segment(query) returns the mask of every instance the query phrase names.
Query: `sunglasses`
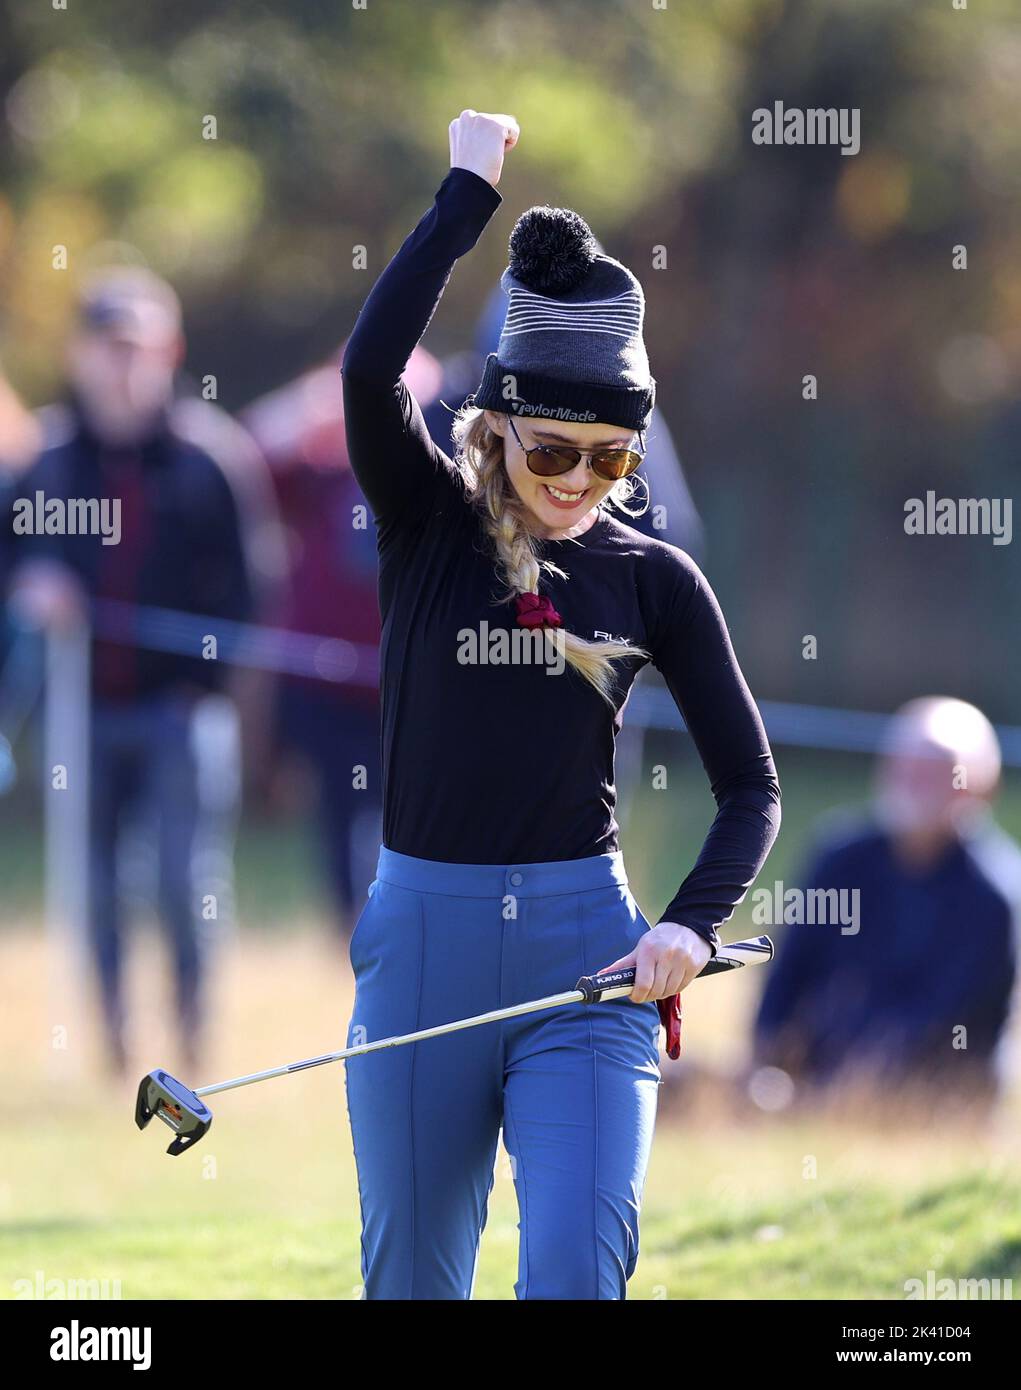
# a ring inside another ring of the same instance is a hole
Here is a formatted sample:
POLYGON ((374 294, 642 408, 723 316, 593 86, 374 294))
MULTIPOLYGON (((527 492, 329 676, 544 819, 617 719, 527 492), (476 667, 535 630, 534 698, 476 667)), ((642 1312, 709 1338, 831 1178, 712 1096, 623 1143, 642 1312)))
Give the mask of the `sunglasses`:
POLYGON ((524 453, 529 470, 541 477, 555 477, 569 472, 575 468, 581 460, 587 457, 594 474, 606 481, 616 481, 631 475, 643 462, 644 454, 630 449, 605 449, 594 451, 582 451, 566 446, 540 446, 526 447, 520 439, 512 417, 507 415, 517 443, 524 453))

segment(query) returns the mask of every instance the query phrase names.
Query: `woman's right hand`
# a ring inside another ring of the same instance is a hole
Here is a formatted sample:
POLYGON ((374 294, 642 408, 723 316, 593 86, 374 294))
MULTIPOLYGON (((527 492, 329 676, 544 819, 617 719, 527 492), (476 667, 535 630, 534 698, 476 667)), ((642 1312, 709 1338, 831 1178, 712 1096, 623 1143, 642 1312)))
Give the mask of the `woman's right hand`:
POLYGON ((517 121, 511 115, 479 113, 473 110, 465 110, 449 125, 450 153, 451 167, 465 168, 485 179, 495 187, 499 182, 506 152, 516 145, 520 132, 517 121))

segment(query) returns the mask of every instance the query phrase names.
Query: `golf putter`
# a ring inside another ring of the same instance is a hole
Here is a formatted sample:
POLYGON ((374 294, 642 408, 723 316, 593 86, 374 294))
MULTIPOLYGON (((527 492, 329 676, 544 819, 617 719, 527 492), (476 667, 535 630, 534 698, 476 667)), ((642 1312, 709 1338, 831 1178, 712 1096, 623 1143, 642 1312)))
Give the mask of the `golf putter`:
MULTIPOLYGON (((581 978, 573 990, 412 1033, 382 1039, 193 1090, 160 1067, 151 1072, 140 1081, 135 1108, 135 1123, 143 1130, 155 1115, 175 1133, 166 1153, 175 1157, 194 1147, 209 1130, 213 1118, 202 1097, 316 1067, 490 1023, 571 1004, 591 1004, 628 997, 634 988, 635 971, 634 967, 581 978)), ((698 975, 698 979, 748 965, 769 962, 775 950, 769 936, 764 935, 723 946, 698 975)))
POLYGON ((212 1116, 197 1094, 164 1070, 157 1068, 141 1080, 136 1099, 135 1122, 139 1129, 145 1128, 155 1114, 174 1131, 175 1136, 167 1150, 168 1155, 177 1156, 194 1146, 210 1128, 212 1116))

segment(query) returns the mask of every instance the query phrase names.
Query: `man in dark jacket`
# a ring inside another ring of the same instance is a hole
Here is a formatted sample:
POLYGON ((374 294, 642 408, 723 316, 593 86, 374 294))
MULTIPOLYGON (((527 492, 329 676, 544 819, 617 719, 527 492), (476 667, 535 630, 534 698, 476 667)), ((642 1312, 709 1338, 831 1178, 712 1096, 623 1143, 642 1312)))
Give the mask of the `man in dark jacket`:
POLYGON ((19 482, 11 526, 16 540, 15 599, 45 627, 92 622, 89 925, 111 1058, 118 1069, 125 1065, 124 1010, 121 987, 122 933, 116 870, 124 813, 137 807, 154 830, 160 914, 172 945, 185 1060, 193 1061, 202 1025, 203 927, 219 917, 217 874, 199 881, 193 874, 204 826, 218 821, 205 813, 237 772, 229 703, 222 694, 219 620, 245 620, 252 604, 238 508, 226 475, 210 455, 173 427, 173 387, 183 348, 179 303, 170 287, 147 271, 120 269, 103 273, 86 287, 69 347, 70 405, 43 412, 44 442, 38 461, 19 482), (174 621, 158 642, 151 642, 140 608, 204 615, 204 622, 174 621))
POLYGON ((1015 980, 1015 915, 1021 894, 1021 853, 993 822, 989 810, 1001 767, 996 732, 977 708, 957 699, 929 698, 912 701, 894 717, 879 765, 874 820, 830 835, 816 853, 804 883, 806 902, 856 904, 856 910, 825 915, 808 912, 787 931, 766 987, 756 1025, 757 1061, 781 1067, 813 1088, 862 1081, 896 1097, 924 1091, 971 1100, 992 1097, 1005 1074, 1004 1042, 1015 980))

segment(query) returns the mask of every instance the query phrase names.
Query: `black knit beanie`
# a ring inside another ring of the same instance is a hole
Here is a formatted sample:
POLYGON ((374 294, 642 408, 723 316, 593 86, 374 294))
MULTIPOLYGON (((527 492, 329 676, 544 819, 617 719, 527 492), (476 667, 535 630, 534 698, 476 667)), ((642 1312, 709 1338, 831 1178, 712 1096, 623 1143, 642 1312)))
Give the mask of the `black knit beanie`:
POLYGON ((643 338, 644 296, 640 283, 623 264, 602 253, 586 222, 570 209, 535 206, 520 216, 509 239, 509 263, 500 280, 509 302, 497 352, 489 355, 474 403, 477 407, 525 417, 577 422, 599 422, 635 430, 647 427, 656 394, 643 338))

